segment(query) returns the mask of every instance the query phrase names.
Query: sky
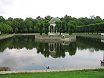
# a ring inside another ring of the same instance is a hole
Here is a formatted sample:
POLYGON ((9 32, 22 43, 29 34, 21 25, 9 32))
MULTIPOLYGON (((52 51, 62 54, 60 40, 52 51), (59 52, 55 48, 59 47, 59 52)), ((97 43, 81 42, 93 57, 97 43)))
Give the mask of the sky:
POLYGON ((36 18, 38 16, 44 17, 49 15, 53 17, 62 17, 66 15, 66 14, 70 16, 78 18, 81 17, 89 17, 93 15, 95 16, 99 16, 104 19, 104 0, 0 0, 0 16, 3 16, 5 18, 10 18, 8 17, 17 18, 22 18, 26 19, 24 18, 29 17, 36 18))

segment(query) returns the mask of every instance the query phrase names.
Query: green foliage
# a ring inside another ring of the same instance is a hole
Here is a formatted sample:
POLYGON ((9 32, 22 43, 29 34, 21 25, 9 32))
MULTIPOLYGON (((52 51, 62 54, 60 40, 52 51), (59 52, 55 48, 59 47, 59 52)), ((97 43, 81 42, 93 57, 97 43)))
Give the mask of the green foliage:
POLYGON ((71 22, 68 22, 68 30, 69 34, 72 34, 75 30, 75 26, 76 26, 73 21, 69 21, 71 22))
MULTIPOLYGON (((35 19, 31 18, 26 18, 25 20, 20 18, 11 18, 11 17, 7 19, 3 19, 5 18, 2 16, 0 16, 0 24, 2 25, 0 29, 1 32, 4 33, 40 33, 41 36, 43 32, 44 33, 48 35, 49 29, 49 22, 52 18, 51 16, 47 16, 44 18, 43 18, 39 16, 35 19), (2 24, 3 22, 3 26, 2 24)), ((59 19, 61 20, 56 22, 56 26, 55 30, 58 30, 56 31, 61 33, 59 34, 64 33, 68 33, 70 34, 76 32, 89 32, 87 33, 91 32, 93 33, 95 32, 99 33, 100 32, 104 32, 104 20, 99 17, 101 16, 98 16, 94 17, 94 16, 90 18, 84 17, 86 18, 80 17, 82 18, 77 18, 66 15, 64 17, 60 18, 59 19)))
POLYGON ((3 22, 5 22, 5 20, 3 16, 0 16, 0 23, 3 22))
POLYGON ((56 23, 57 31, 60 32, 60 36, 62 32, 62 21, 57 21, 56 23))
POLYGON ((10 25, 2 23, 0 23, 0 29, 1 33, 11 33, 12 31, 12 27, 10 25))
POLYGON ((38 25, 38 30, 41 36, 43 32, 43 29, 44 23, 42 18, 40 18, 39 20, 38 18, 37 27, 38 25))
POLYGON ((102 33, 100 32, 104 32, 104 23, 98 23, 96 24, 92 24, 88 25, 80 26, 76 28, 76 32, 89 32, 87 33, 92 32, 92 33, 96 32, 98 33, 98 32, 102 33))

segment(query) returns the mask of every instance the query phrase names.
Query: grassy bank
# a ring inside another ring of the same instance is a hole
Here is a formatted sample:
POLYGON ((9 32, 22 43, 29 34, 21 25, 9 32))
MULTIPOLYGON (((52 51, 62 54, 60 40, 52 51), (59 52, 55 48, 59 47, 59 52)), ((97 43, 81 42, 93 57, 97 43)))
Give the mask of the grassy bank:
POLYGON ((22 73, 12 74, 14 73, 10 74, 2 74, 1 73, 0 78, 104 78, 104 69, 97 69, 93 70, 86 70, 72 71, 68 71, 54 72, 40 72, 26 73, 22 73))
POLYGON ((15 35, 13 34, 0 34, 0 40, 12 37, 13 36, 15 35))
POLYGON ((94 33, 93 34, 91 33, 87 34, 89 33, 73 33, 77 36, 83 37, 92 38, 101 39, 101 34, 99 33, 100 34, 94 33))

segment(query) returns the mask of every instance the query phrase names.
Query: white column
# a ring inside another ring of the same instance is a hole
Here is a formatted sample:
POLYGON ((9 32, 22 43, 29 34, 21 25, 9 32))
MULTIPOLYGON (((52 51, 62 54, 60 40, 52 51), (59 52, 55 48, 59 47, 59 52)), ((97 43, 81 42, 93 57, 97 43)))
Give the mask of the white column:
POLYGON ((50 24, 49 26, 49 34, 50 32, 50 24))

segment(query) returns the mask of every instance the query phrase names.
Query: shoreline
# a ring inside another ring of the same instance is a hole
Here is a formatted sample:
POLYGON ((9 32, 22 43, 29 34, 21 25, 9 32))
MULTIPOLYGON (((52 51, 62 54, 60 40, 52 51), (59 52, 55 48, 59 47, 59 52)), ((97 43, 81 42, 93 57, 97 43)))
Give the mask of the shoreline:
POLYGON ((75 42, 76 40, 76 35, 69 35, 65 34, 64 37, 61 35, 48 35, 42 34, 44 35, 39 35, 39 33, 24 33, 26 34, 22 33, 24 34, 4 34, 0 35, 0 40, 8 38, 15 36, 21 36, 30 35, 34 35, 36 41, 40 41, 41 43, 41 41, 48 42, 60 42, 58 43, 65 42, 75 42))
POLYGON ((0 40, 6 39, 14 36, 14 34, 4 34, 0 35, 0 40))
POLYGON ((70 41, 68 42, 73 41, 71 42, 76 41, 76 37, 78 36, 82 37, 93 38, 100 39, 104 39, 104 37, 101 36, 101 34, 95 34, 81 33, 74 33, 71 35, 70 35, 67 33, 63 33, 63 34, 65 37, 63 39, 62 35, 45 35, 43 32, 43 35, 41 35, 38 33, 20 33, 16 34, 0 34, 0 40, 8 38, 15 36, 20 36, 31 35, 35 35, 35 39, 38 41, 52 42, 55 42, 53 41, 58 42, 63 42, 63 41, 67 42, 70 41))
POLYGON ((40 70, 22 70, 18 71, 20 70, 14 71, 0 71, 0 74, 11 74, 16 73, 14 74, 23 73, 35 73, 48 72, 60 72, 73 71, 77 71, 90 70, 100 70, 100 69, 104 70, 104 67, 99 67, 101 68, 82 68, 68 69, 54 69, 40 70))
POLYGON ((8 74, 10 73, 6 74, 0 74, 0 78, 103 78, 104 76, 104 69, 95 69, 91 70, 92 69, 88 70, 81 70, 71 71, 67 71, 53 72, 24 72, 20 73, 22 72, 18 73, 12 73, 8 74))
POLYGON ((85 33, 76 33, 75 35, 80 37, 93 38, 97 39, 101 39, 101 34, 97 34, 93 33, 94 34, 89 33, 91 34, 85 33))

